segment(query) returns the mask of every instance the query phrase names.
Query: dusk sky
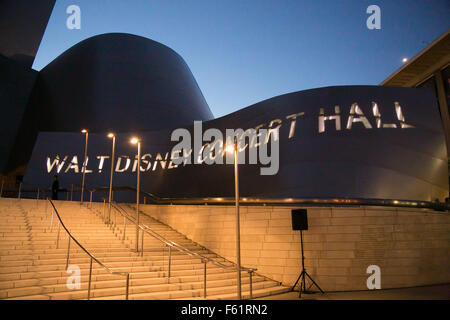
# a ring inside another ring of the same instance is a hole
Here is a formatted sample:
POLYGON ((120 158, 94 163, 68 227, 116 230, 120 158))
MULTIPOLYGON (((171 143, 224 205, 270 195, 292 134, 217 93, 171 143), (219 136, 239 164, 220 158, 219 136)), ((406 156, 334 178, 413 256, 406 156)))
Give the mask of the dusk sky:
POLYGON ((255 1, 181 0, 175 1, 129 0, 57 0, 33 66, 38 71, 63 52, 80 41, 95 35, 112 32, 125 32, 149 38, 170 47, 183 57, 191 70, 215 117, 219 117, 272 97, 291 92, 324 86, 364 84, 377 85, 402 65, 402 57, 411 58, 444 32, 450 27, 450 0, 371 1, 361 0, 255 1), (81 30, 66 28, 67 15, 66 10, 69 5, 78 5, 81 10, 81 30), (370 14, 365 12, 369 5, 378 5, 381 10, 381 29, 369 30, 365 24, 370 14))

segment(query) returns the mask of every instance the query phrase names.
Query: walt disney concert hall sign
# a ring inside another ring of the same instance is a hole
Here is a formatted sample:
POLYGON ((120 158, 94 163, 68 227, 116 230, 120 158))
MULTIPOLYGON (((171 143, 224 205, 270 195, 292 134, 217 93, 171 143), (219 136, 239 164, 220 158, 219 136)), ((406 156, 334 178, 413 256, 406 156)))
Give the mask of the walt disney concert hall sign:
MULTIPOLYGON (((233 160, 224 151, 236 136, 239 154, 241 194, 248 197, 293 198, 321 197, 402 199, 409 200, 432 200, 448 195, 447 162, 445 142, 435 96, 425 89, 397 88, 369 86, 344 86, 321 88, 291 93, 266 100, 221 118, 202 122, 196 121, 189 126, 134 133, 142 139, 141 164, 142 189, 164 198, 233 196, 233 160)), ((43 133, 39 135, 27 173, 28 179, 48 184, 52 175, 58 174, 63 185, 79 184, 84 158, 84 136, 74 133, 43 133)), ((90 133, 86 171, 86 183, 94 188, 108 185, 111 160, 111 142, 104 133, 90 133)), ((114 162, 114 186, 134 186, 137 167, 136 147, 129 144, 130 133, 117 134, 117 145, 114 162)))

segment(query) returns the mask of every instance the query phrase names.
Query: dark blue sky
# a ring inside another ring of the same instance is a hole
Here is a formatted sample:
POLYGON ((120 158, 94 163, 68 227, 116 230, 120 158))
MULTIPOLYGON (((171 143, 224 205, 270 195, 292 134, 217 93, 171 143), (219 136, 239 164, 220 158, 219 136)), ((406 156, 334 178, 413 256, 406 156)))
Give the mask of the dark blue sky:
POLYGON ((181 55, 188 64, 214 115, 219 117, 271 97, 290 92, 331 85, 378 84, 401 66, 403 57, 411 58, 450 27, 450 0, 392 0, 384 1, 344 0, 248 1, 240 0, 180 0, 176 1, 160 0, 57 0, 33 67, 38 71, 67 49, 84 39, 99 34, 111 32, 124 32, 140 35, 165 44, 181 55), (67 15, 66 8, 73 3, 81 8, 81 30, 69 30, 66 26, 67 15), (377 4, 381 10, 381 30, 369 30, 366 26, 367 6, 377 4))

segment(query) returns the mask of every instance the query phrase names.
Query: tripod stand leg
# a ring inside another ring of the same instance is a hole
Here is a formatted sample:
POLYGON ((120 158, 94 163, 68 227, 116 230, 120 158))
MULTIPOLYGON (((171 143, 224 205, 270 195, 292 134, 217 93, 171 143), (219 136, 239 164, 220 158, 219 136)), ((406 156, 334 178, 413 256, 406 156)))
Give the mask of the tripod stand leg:
POLYGON ((317 285, 317 284, 309 275, 307 272, 306 274, 313 284, 319 289, 322 294, 325 292, 317 285))
POLYGON ((303 269, 300 275, 300 278, 301 282, 300 280, 299 294, 299 298, 301 298, 301 293, 304 292, 305 282, 305 272, 303 269))
POLYGON ((294 291, 295 287, 300 279, 302 275, 302 273, 301 273, 294 284, 291 288, 291 291, 294 291))
POLYGON ((305 276, 306 272, 307 271, 303 270, 302 271, 294 284, 291 288, 291 291, 294 291, 296 285, 299 283, 299 299, 301 296, 301 292, 305 292, 305 276))

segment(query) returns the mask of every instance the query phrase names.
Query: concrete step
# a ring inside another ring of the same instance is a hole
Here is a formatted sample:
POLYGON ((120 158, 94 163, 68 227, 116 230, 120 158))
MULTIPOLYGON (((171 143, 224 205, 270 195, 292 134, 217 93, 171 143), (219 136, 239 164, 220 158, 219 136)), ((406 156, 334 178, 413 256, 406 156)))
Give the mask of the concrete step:
MULTIPOLYGON (((81 290, 68 290, 66 282, 69 274, 65 271, 68 237, 64 229, 60 228, 59 245, 56 249, 58 221, 55 213, 51 224, 52 210, 45 200, 28 200, 0 199, 0 299, 86 299, 89 273, 90 257, 71 240, 69 265, 77 265, 81 272, 81 290)), ((144 253, 143 258, 133 252, 135 237, 134 225, 127 223, 125 240, 123 239, 124 225, 119 222, 124 219, 117 215, 117 226, 107 225, 102 220, 103 203, 92 203, 93 210, 76 202, 54 201, 55 205, 64 224, 82 245, 98 259, 114 272, 131 273, 130 284, 130 299, 184 299, 203 298, 203 263, 198 258, 173 249, 171 263, 171 279, 167 279, 168 271, 168 251, 165 245, 158 240, 146 234, 144 241, 144 253)), ((116 274, 112 275, 94 261, 92 270, 91 299, 124 299, 125 289, 125 277, 116 274)), ((225 269, 208 262, 207 269, 207 293, 210 298, 232 297, 235 292, 236 283, 235 270, 225 269)), ((193 251, 231 266, 232 264, 196 244, 175 230, 143 214, 142 221, 160 235, 193 251)), ((285 290, 278 283, 254 274, 253 281, 253 294, 268 294, 285 290)), ((242 272, 243 292, 249 285, 249 274, 242 272)))
MULTIPOLYGON (((191 286, 196 283, 203 282, 203 275, 192 275, 192 276, 169 278, 171 279, 156 277, 146 277, 142 278, 132 273, 130 281, 130 288, 134 288, 129 292, 139 293, 143 290, 147 292, 170 291, 173 286, 180 285, 184 286, 186 285, 191 286)), ((22 280, 11 282, 0 282, 0 296, 4 296, 5 291, 8 298, 24 295, 20 289, 25 289, 28 287, 43 287, 42 294, 64 292, 71 291, 67 287, 66 278, 58 278, 34 279, 22 280)), ((110 275, 108 278, 104 277, 102 281, 97 277, 92 277, 91 289, 121 288, 124 284, 125 277, 117 275, 110 275)), ((221 273, 207 275, 207 281, 212 287, 217 286, 221 286, 225 283, 231 284, 234 280, 234 274, 229 273, 225 274, 221 273)), ((81 277, 81 290, 87 290, 88 284, 88 275, 81 277)), ((264 281, 263 277, 253 277, 253 283, 264 281)), ((243 283, 249 283, 248 279, 243 278, 243 283)))
MULTIPOLYGON (((253 288, 252 293, 252 299, 269 296, 289 292, 291 291, 291 287, 279 286, 274 286, 272 287, 267 287, 259 289, 253 288)), ((206 300, 232 300, 237 299, 237 293, 235 292, 233 293, 209 295, 206 298, 206 300)), ((243 291, 241 297, 245 300, 250 299, 250 291, 243 291)), ((190 300, 204 300, 203 296, 199 297, 193 297, 187 298, 190 300)), ((178 298, 177 300, 186 300, 186 298, 178 298)))
MULTIPOLYGON (((142 280, 138 280, 133 284, 130 283, 129 292, 129 300, 139 299, 158 298, 167 299, 184 297, 188 298, 203 295, 203 280, 192 282, 147 284, 142 280)), ((45 286, 33 286, 29 287, 0 290, 0 298, 5 299, 11 298, 26 297, 30 295, 46 295, 50 296, 52 300, 59 299, 87 299, 88 282, 81 282, 81 289, 73 290, 68 289, 66 284, 62 284, 45 286)), ((126 281, 115 280, 113 281, 91 282, 91 299, 113 297, 125 299, 126 281)), ((236 279, 221 279, 217 280, 207 280, 207 293, 215 294, 219 293, 231 293, 235 289, 236 283, 236 279)), ((277 284, 272 281, 266 281, 261 278, 257 278, 253 283, 254 290, 271 287, 277 284)), ((249 290, 249 279, 242 279, 242 286, 243 290, 249 290)))
MULTIPOLYGON (((53 278, 66 279, 70 275, 66 273, 65 268, 58 268, 60 270, 32 272, 33 271, 18 273, 0 274, 0 282, 9 282, 17 280, 28 280, 53 278)), ((142 278, 162 278, 167 279, 168 274, 167 270, 167 266, 163 267, 143 267, 123 268, 117 268, 113 271, 122 272, 126 272, 133 271, 133 277, 142 278)), ((186 266, 180 265, 171 268, 171 272, 172 278, 200 275, 203 276, 203 267, 195 268, 186 268, 186 266)), ((119 279, 123 276, 117 275, 112 275, 104 269, 93 266, 92 277, 93 281, 119 279)), ((234 273, 234 271, 225 270, 218 267, 212 266, 207 268, 207 274, 225 274, 234 273)), ((87 268, 80 269, 81 274, 89 274, 89 269, 87 268)), ((246 276, 244 273, 242 276, 246 276)))

